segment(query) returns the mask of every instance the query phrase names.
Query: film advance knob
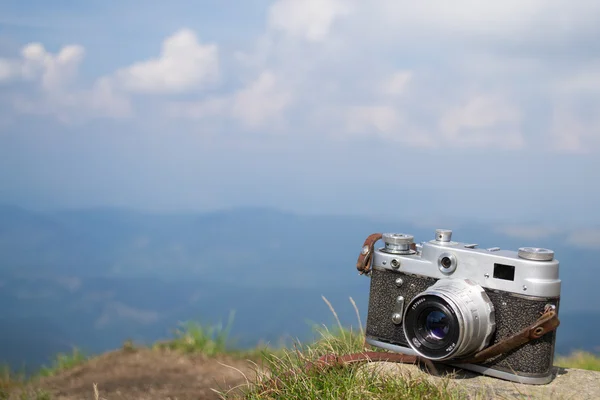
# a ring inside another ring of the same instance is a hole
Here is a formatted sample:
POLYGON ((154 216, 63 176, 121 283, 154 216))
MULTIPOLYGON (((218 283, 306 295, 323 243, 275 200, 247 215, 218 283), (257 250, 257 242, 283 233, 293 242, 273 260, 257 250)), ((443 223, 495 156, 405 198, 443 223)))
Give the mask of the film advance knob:
POLYGON ((554 257, 554 252, 551 250, 543 248, 527 247, 523 247, 518 249, 518 256, 521 258, 533 261, 552 261, 554 257))

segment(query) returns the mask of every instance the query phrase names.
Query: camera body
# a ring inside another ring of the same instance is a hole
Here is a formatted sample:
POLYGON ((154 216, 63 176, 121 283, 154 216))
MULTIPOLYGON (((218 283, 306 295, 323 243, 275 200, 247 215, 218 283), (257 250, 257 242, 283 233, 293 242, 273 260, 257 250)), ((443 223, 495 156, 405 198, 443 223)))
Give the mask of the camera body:
POLYGON ((517 251, 501 250, 497 248, 479 249, 477 245, 451 241, 451 230, 437 229, 433 240, 416 245, 411 235, 390 233, 382 236, 385 246, 373 251, 369 301, 365 341, 372 346, 403 354, 418 355, 428 359, 501 379, 528 384, 548 384, 554 377, 553 366, 556 331, 551 331, 514 349, 477 364, 460 362, 476 353, 509 337, 536 322, 549 307, 558 312, 561 283, 558 275, 559 265, 552 250, 524 247, 517 251))

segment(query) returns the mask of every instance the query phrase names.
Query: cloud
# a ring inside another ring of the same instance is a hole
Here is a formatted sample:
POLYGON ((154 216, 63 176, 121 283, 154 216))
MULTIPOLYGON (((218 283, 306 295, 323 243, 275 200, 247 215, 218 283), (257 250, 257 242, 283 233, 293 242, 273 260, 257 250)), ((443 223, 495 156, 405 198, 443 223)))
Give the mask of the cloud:
POLYGON ((348 1, 340 0, 278 0, 269 8, 268 15, 268 24, 269 28, 278 31, 282 31, 290 35, 316 42, 324 40, 329 34, 334 23, 338 19, 351 13, 351 8, 348 1))
POLYGON ((4 59, 0 59, 0 82, 4 82, 8 81, 12 79, 16 76, 18 75, 18 67, 16 67, 13 63, 8 60, 4 59))
POLYGON ((81 279, 77 277, 69 276, 60 276, 55 279, 58 284, 71 292, 75 292, 79 290, 81 288, 82 284, 81 279))
POLYGON ((130 99, 113 86, 111 81, 106 78, 99 78, 94 84, 91 90, 88 91, 84 96, 84 104, 90 109, 96 112, 116 118, 120 118, 130 116, 132 113, 132 105, 130 99))
POLYGON ((393 73, 386 79, 382 83, 380 89, 381 93, 385 95, 396 96, 406 93, 407 88, 411 81, 413 76, 413 72, 409 71, 401 70, 393 73))
MULTIPOLYGON (((509 225, 499 227, 496 231, 514 238, 529 240, 536 240, 543 239, 561 234, 564 230, 555 227, 539 225, 509 225)), ((569 245, 586 249, 600 249, 600 229, 597 228, 574 229, 567 233, 565 242, 569 245)))
POLYGON ((570 233, 567 239, 567 243, 574 246, 581 248, 592 249, 600 249, 600 229, 596 228, 589 229, 585 229, 574 231, 570 233))
POLYGON ((94 327, 98 329, 104 328, 110 325, 124 322, 132 322, 147 325, 155 323, 160 319, 160 315, 154 311, 138 309, 119 302, 114 301, 105 305, 102 314, 94 321, 94 327))
POLYGON ((467 39, 477 39, 470 42, 462 42, 467 45, 486 43, 527 45, 533 43, 542 49, 544 45, 563 46, 570 40, 577 40, 599 30, 597 18, 600 12, 600 4, 592 0, 567 1, 563 0, 542 1, 538 0, 526 0, 522 1, 512 0, 494 3, 459 0, 450 3, 443 0, 424 0, 416 3, 405 0, 380 0, 371 4, 363 3, 361 9, 356 12, 363 13, 371 17, 369 21, 379 20, 379 24, 373 24, 375 34, 387 30, 393 38, 399 32, 403 32, 406 39, 418 36, 432 40, 446 40, 451 38, 463 41, 467 39))
POLYGON ((120 117, 129 115, 131 108, 129 101, 121 96, 103 79, 99 79, 88 89, 82 89, 77 81, 80 67, 85 55, 85 49, 79 45, 67 45, 63 47, 55 54, 48 52, 42 44, 37 42, 25 45, 22 49, 20 58, 12 59, 0 59, 0 84, 14 82, 33 85, 32 90, 19 92, 10 98, 9 103, 12 108, 19 113, 33 115, 52 116, 64 123, 72 123, 96 116, 120 117))
POLYGON ((367 129, 373 129, 380 133, 389 134, 397 130, 401 124, 402 120, 397 110, 390 106, 382 105, 375 105, 373 106, 359 106, 350 108, 348 114, 348 127, 351 132, 360 131, 367 129))
MULTIPOLYGON (((114 66, 102 76, 84 82, 79 75, 87 49, 80 45, 66 45, 53 55, 38 42, 24 46, 18 58, 0 58, 0 83, 19 82, 29 84, 36 90, 10 94, 10 106, 19 113, 51 116, 67 123, 103 117, 116 118, 140 118, 179 123, 180 128, 196 132, 199 125, 215 121, 217 127, 245 131, 277 131, 291 134, 321 132, 334 138, 371 137, 415 147, 491 148, 517 150, 532 147, 571 153, 600 150, 600 117, 587 109, 600 107, 600 46, 594 47, 594 38, 600 35, 600 5, 590 1, 530 0, 489 4, 460 0, 450 4, 440 0, 425 0, 417 4, 403 0, 275 0, 265 7, 259 32, 248 38, 243 30, 231 34, 240 41, 211 39, 217 35, 208 25, 175 30, 162 39, 161 49, 154 56, 140 55, 138 62, 114 66), (198 38, 211 37, 208 43, 198 38)), ((0 120, 11 121, 9 117, 0 115, 0 120)))
POLYGON ((600 99, 591 99, 584 97, 580 99, 572 96, 565 96, 556 100, 553 105, 552 113, 551 128, 550 133, 553 139, 552 144, 554 150, 558 152, 582 154, 596 151, 600 146, 600 116, 596 111, 600 106, 600 99))
POLYGON ((28 61, 30 61, 34 68, 39 65, 43 68, 42 78, 42 87, 46 90, 50 91, 63 88, 76 79, 80 64, 83 59, 85 52, 84 47, 77 45, 64 46, 56 56, 46 52, 41 44, 27 46, 23 53, 28 61))
POLYGON ((67 85, 77 78, 78 70, 85 53, 84 47, 77 45, 69 45, 62 47, 57 54, 53 54, 47 51, 42 44, 36 42, 24 46, 21 52, 21 58, 15 59, 0 59, 0 83, 16 80, 31 81, 40 81, 41 87, 45 90, 54 90, 63 87, 67 85))
POLYGON ((593 94, 600 95, 600 60, 591 63, 581 70, 575 71, 570 75, 558 81, 555 85, 555 91, 562 95, 585 94, 593 94))
POLYGON ((116 84, 121 88, 127 91, 141 93, 179 93, 201 88, 208 84, 217 82, 219 75, 218 47, 214 44, 203 45, 199 42, 195 33, 189 29, 182 29, 163 40, 160 57, 139 62, 117 71, 115 75, 116 84))
POLYGON ((31 43, 23 47, 20 59, 0 59, 0 82, 21 81, 35 84, 33 95, 18 94, 11 99, 12 107, 19 113, 45 116, 50 115, 65 123, 79 123, 94 117, 105 117, 120 118, 130 116, 133 112, 133 106, 127 93, 179 93, 200 88, 207 84, 216 82, 219 76, 218 50, 216 44, 200 45, 194 32, 188 29, 181 29, 164 40, 159 58, 139 62, 116 71, 112 75, 100 77, 88 88, 75 85, 79 70, 85 54, 85 49, 79 45, 66 45, 56 54, 49 53, 41 43, 31 43))
POLYGON ((511 225, 507 226, 500 227, 496 230, 501 233, 509 236, 515 238, 529 240, 534 240, 541 239, 558 234, 562 231, 556 228, 547 226, 527 225, 511 225))
POLYGON ((176 119, 181 119, 200 120, 215 117, 223 117, 231 108, 231 99, 224 96, 222 97, 215 97, 197 101, 182 101, 169 103, 166 108, 166 113, 168 117, 176 119))
POLYGON ((283 84, 274 72, 266 70, 262 72, 245 86, 227 95, 212 97, 197 101, 171 102, 166 110, 170 118, 182 118, 200 120, 216 117, 236 119, 244 129, 253 130, 260 128, 264 131, 271 131, 275 128, 281 128, 283 112, 293 103, 292 94, 283 84))
POLYGON ((370 136, 375 136, 384 139, 386 142, 406 144, 418 148, 426 148, 437 147, 439 144, 432 136, 430 132, 417 126, 410 121, 407 110, 400 106, 387 104, 382 104, 367 106, 351 106, 346 109, 342 119, 345 120, 345 127, 342 134, 338 134, 337 137, 348 137, 349 135, 370 136))
POLYGON ((505 100, 489 95, 474 95, 460 105, 450 108, 443 113, 440 122, 440 130, 447 140, 469 146, 480 146, 487 147, 491 145, 512 148, 521 148, 525 143, 519 130, 520 114, 517 108, 505 100))
POLYGON ((258 128, 264 125, 268 121, 278 117, 290 104, 292 100, 292 95, 285 89, 279 86, 278 79, 274 73, 270 71, 265 71, 258 76, 259 77, 245 88, 236 93, 233 99, 232 115, 242 121, 245 126, 251 128, 258 128))

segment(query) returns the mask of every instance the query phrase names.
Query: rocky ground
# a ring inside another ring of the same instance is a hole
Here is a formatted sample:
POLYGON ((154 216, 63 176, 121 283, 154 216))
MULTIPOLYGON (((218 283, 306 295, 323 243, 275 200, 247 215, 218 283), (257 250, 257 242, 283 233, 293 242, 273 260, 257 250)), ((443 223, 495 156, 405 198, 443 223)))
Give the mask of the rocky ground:
POLYGON ((209 357, 201 355, 183 355, 174 351, 145 349, 112 351, 81 365, 50 377, 44 378, 33 384, 36 388, 42 389, 54 399, 70 400, 89 399, 122 400, 129 399, 152 400, 217 399, 222 398, 215 391, 237 390, 249 380, 256 379, 257 365, 250 361, 229 356, 209 357))
POLYGON ((555 377, 551 383, 544 385, 526 385, 489 377, 464 370, 455 369, 438 365, 438 370, 442 377, 433 376, 425 373, 421 368, 411 365, 382 362, 376 362, 361 366, 363 372, 370 376, 374 372, 387 376, 394 377, 402 376, 407 377, 425 377, 434 384, 441 385, 446 377, 451 377, 448 383, 449 387, 454 387, 460 390, 467 399, 517 399, 545 400, 549 399, 564 400, 595 400, 600 399, 600 372, 577 369, 568 369, 555 367, 555 377))

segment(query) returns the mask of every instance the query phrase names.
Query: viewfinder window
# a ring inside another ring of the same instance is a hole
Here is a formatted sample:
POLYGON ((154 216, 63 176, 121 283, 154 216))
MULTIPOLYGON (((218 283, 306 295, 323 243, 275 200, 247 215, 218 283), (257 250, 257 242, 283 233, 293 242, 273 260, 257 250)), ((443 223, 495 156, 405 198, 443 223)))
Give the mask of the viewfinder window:
POLYGON ((493 278, 505 280, 514 281, 515 271, 515 267, 510 265, 499 264, 495 263, 494 266, 493 278))

